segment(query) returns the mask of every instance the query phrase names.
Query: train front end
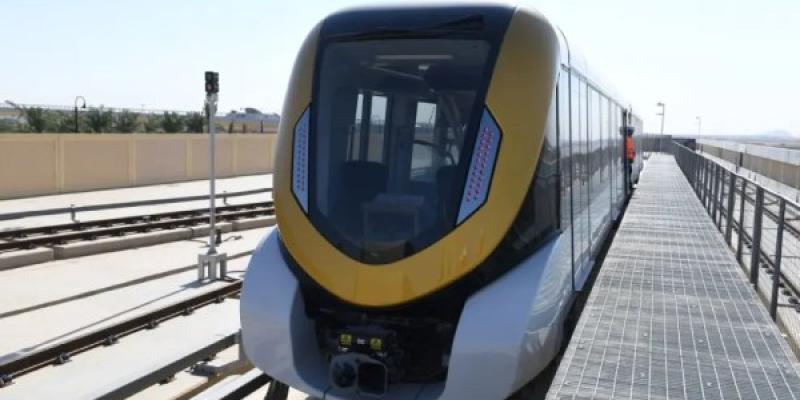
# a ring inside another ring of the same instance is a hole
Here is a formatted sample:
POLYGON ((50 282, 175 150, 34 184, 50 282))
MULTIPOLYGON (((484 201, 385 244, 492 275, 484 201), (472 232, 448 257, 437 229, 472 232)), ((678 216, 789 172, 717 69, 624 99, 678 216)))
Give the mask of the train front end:
MULTIPOLYGON (((278 229, 265 238, 253 255, 244 284, 241 313, 244 349, 255 365, 277 379, 317 397, 351 399, 502 398, 517 389, 546 365, 556 351, 569 274, 554 267, 560 240, 552 240, 524 260, 513 258, 510 240, 539 169, 556 167, 539 161, 546 148, 546 131, 553 128, 553 99, 560 54, 554 28, 539 14, 502 6, 421 6, 348 10, 329 16, 310 32, 298 55, 283 108, 276 158, 274 189, 278 229)), ((525 232, 532 237, 544 232, 525 232)))

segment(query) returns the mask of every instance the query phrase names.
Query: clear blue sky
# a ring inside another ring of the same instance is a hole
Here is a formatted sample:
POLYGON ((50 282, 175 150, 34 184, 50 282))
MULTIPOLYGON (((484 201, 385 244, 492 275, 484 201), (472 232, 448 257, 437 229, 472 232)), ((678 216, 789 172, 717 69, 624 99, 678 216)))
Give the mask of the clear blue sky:
MULTIPOLYGON (((221 73, 221 110, 250 106, 279 113, 295 53, 308 30, 325 15, 344 6, 366 3, 352 0, 166 1, 83 1, 3 0, 0 17, 0 101, 9 99, 25 103, 72 104, 75 95, 82 94, 91 105, 138 108, 198 109, 202 103, 202 73, 210 68, 221 73)), ((800 0, 767 0, 748 2, 733 0, 592 0, 524 0, 521 4, 540 10, 562 27, 573 42, 578 42, 591 65, 603 73, 645 118, 646 130, 658 130, 655 102, 664 101, 667 105, 666 131, 671 132, 697 132, 696 116, 702 116, 704 133, 751 133, 783 128, 800 136, 800 0)))

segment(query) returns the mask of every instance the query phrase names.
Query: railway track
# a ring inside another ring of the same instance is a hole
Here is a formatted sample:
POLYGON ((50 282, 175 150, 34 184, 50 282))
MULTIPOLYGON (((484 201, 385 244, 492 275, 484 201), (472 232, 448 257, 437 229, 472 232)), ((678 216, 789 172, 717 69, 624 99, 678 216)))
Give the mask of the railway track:
MULTIPOLYGON (((112 346, 124 337, 146 329, 156 329, 160 323, 176 317, 190 315, 199 308, 212 304, 221 303, 227 298, 238 296, 243 283, 239 280, 232 280, 224 286, 179 302, 174 303, 140 316, 129 319, 34 352, 0 361, 0 396, 2 392, 2 388, 14 382, 17 378, 47 366, 64 364, 79 354, 101 346, 112 346)), ((224 337, 203 349, 199 349, 192 357, 177 361, 170 367, 153 374, 147 382, 137 382, 137 387, 145 387, 168 378, 178 372, 195 364, 224 349, 237 344, 235 335, 224 337)), ((131 387, 118 389, 130 391, 131 387)))
MULTIPOLYGON (((781 293, 789 297, 793 307, 800 313, 800 291, 796 282, 794 282, 782 271, 779 285, 781 293)), ((742 226, 735 216, 738 210, 739 202, 735 202, 734 216, 731 220, 733 227, 735 227, 734 231, 742 235, 742 242, 752 253, 753 249, 753 238, 742 226)), ((759 249, 759 266, 770 274, 774 272, 774 262, 763 249, 759 249)), ((789 222, 798 217, 787 217, 784 226, 784 231, 793 237, 795 241, 800 241, 800 230, 789 222)), ((738 196, 743 196, 750 208, 754 208, 755 200, 754 194, 742 191, 740 187, 736 186, 735 193, 738 196)), ((778 214, 766 204, 763 209, 766 216, 777 225, 779 218, 778 214)), ((726 219, 728 211, 726 207, 718 207, 719 217, 721 221, 720 226, 726 219)), ((755 210, 750 210, 751 214, 755 210)), ((788 237, 784 237, 784 242, 787 238, 788 237)))
MULTIPOLYGON (((40 227, 9 230, 0 232, 0 251, 9 251, 29 249, 34 247, 59 245, 70 242, 92 240, 105 237, 119 237, 128 234, 164 230, 201 225, 208 222, 209 208, 198 209, 133 216, 40 227)), ((271 201, 221 206, 216 208, 216 215, 217 221, 231 221, 244 218, 251 218, 274 215, 274 207, 271 201)))

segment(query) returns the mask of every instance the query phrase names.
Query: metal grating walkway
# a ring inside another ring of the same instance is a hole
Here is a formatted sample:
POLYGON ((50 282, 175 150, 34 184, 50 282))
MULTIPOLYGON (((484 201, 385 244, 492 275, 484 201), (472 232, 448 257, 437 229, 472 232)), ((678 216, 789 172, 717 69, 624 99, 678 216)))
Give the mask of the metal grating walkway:
POLYGON ((769 316, 766 307, 751 287, 735 258, 671 156, 654 154, 649 161, 606 258, 547 396, 551 399, 759 399, 800 400, 800 365, 769 316))

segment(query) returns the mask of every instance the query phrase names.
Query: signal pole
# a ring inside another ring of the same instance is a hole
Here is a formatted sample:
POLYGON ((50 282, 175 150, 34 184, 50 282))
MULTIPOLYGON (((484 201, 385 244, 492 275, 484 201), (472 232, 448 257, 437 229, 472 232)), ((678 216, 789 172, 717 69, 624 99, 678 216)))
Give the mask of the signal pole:
POLYGON ((222 279, 226 277, 226 261, 227 257, 226 253, 217 253, 216 246, 216 235, 217 235, 215 223, 216 212, 215 165, 215 131, 214 118, 217 108, 219 85, 219 73, 208 70, 205 74, 205 84, 206 98, 205 105, 208 124, 209 141, 209 235, 208 250, 206 254, 200 254, 198 257, 198 280, 201 281, 205 278, 207 268, 209 280, 222 279), (219 274, 217 274, 217 267, 219 267, 219 274))
POLYGON ((657 107, 660 107, 660 112, 656 115, 661 116, 661 127, 660 131, 659 148, 659 152, 661 152, 662 146, 662 142, 664 138, 664 130, 665 108, 665 103, 661 102, 657 102, 657 107))
POLYGON ((696 118, 698 129, 698 136, 702 135, 701 134, 701 128, 702 120, 700 116, 697 116, 696 118))

